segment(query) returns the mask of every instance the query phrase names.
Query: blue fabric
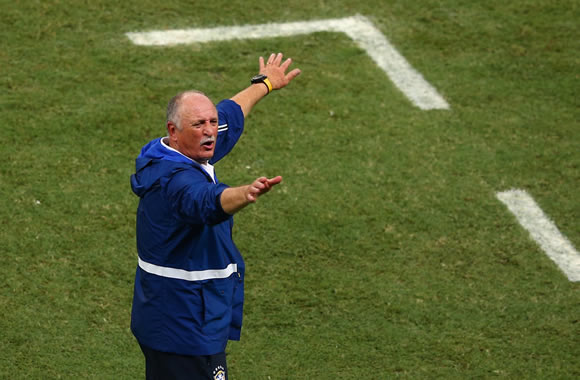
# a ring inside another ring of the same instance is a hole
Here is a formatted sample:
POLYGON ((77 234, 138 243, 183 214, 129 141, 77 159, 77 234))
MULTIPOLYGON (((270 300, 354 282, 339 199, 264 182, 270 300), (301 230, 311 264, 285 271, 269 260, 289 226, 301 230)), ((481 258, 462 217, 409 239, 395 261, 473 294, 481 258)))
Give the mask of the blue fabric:
POLYGON ((243 131, 244 125, 244 116, 240 106, 232 100, 227 99, 220 102, 216 107, 218 111, 218 122, 220 126, 227 125, 227 131, 218 134, 214 155, 210 161, 212 165, 216 163, 230 152, 237 142, 243 131))
MULTIPOLYGON (((232 239, 233 218, 222 209, 219 196, 228 186, 212 179, 199 164, 163 145, 159 137, 145 145, 136 161, 136 173, 131 176, 131 185, 134 193, 140 197, 137 213, 137 248, 140 259, 150 264, 189 271, 200 271, 212 269, 224 269, 230 264, 237 264, 238 271, 227 278, 198 281, 192 281, 163 277, 149 273, 137 266, 131 321, 131 328, 139 343, 155 350, 186 355, 211 355, 224 352, 228 339, 239 340, 242 321, 244 262, 232 239)), ((217 161, 230 152, 243 131, 243 114, 237 103, 227 100, 217 104, 219 125, 228 124, 227 130, 218 134, 213 162, 217 161)))

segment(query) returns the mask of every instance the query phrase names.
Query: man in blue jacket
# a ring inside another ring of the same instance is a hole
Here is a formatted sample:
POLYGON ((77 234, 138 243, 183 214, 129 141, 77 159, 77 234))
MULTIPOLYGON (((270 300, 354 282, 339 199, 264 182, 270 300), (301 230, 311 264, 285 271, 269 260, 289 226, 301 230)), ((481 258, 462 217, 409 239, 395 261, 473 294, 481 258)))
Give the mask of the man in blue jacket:
POLYGON ((156 139, 145 145, 136 161, 136 173, 131 176, 132 189, 140 198, 137 214, 137 237, 138 265, 136 273, 131 321, 131 328, 146 358, 146 379, 227 379, 225 349, 228 340, 239 340, 242 320, 244 273, 244 262, 232 239, 233 214, 255 201, 283 179, 279 176, 272 178, 261 177, 244 186, 230 187, 220 182, 215 175, 213 164, 230 152, 242 134, 245 117, 259 100, 270 92, 284 87, 301 73, 298 68, 286 73, 292 62, 280 53, 271 55, 267 61, 259 59, 260 74, 252 78, 251 85, 230 99, 223 100, 216 107, 204 93, 193 90, 180 93, 168 103, 166 124, 168 136, 156 139))

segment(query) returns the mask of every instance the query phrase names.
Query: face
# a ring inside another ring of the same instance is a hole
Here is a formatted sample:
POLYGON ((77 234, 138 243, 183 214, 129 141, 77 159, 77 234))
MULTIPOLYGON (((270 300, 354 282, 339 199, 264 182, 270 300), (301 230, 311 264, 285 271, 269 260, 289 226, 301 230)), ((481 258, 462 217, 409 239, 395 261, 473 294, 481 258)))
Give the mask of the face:
POLYGON ((217 111, 213 103, 208 98, 203 95, 195 93, 185 95, 181 102, 179 109, 180 119, 179 117, 180 128, 171 122, 168 122, 167 127, 169 134, 170 146, 177 150, 186 156, 199 163, 205 163, 213 156, 217 137, 218 123, 218 116, 217 111))

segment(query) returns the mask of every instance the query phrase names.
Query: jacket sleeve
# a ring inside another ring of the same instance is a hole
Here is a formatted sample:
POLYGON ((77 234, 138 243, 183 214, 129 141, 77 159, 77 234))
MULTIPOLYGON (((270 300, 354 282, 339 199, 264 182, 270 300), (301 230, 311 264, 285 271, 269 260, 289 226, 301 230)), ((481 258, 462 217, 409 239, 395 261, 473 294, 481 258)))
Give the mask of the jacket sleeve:
POLYGON ((212 225, 220 223, 232 217, 222 209, 220 198, 222 193, 228 186, 221 183, 216 184, 209 182, 205 175, 196 169, 179 171, 175 173, 170 177, 166 179, 166 183, 162 185, 165 190, 170 206, 177 217, 185 222, 193 224, 203 224, 212 225))
POLYGON ((213 164, 228 154, 233 148, 239 139, 244 129, 244 116, 241 107, 235 102, 229 99, 225 99, 218 103, 216 107, 218 112, 218 135, 213 157, 209 163, 213 164))

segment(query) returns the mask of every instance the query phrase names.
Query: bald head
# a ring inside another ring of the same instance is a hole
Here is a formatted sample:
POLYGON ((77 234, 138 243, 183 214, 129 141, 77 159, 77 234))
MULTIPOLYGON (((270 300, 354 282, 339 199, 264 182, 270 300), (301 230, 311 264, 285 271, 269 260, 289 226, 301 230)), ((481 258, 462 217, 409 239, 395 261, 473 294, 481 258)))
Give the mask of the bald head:
POLYGON ((167 107, 166 116, 166 123, 171 122, 181 130, 180 120, 181 122, 181 107, 183 103, 184 99, 192 97, 201 99, 204 98, 211 102, 207 96, 203 92, 196 90, 188 90, 179 93, 172 98, 169 102, 167 107))

